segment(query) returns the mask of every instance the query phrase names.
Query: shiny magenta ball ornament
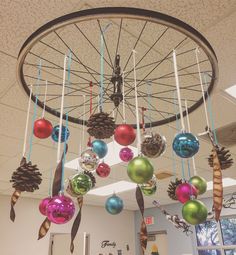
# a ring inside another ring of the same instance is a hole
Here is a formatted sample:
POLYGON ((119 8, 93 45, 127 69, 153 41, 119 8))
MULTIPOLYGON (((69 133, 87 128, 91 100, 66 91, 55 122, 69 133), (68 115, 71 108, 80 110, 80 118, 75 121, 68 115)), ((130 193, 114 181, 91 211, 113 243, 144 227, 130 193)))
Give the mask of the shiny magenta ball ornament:
POLYGON ((109 165, 103 162, 99 164, 96 170, 97 175, 103 178, 107 177, 109 175, 111 170, 109 165))
POLYGON ((121 124, 115 129, 114 136, 115 141, 119 144, 125 146, 127 146, 133 143, 136 137, 135 129, 130 125, 126 124, 121 124))
POLYGON ((187 182, 180 184, 179 184, 176 189, 175 193, 177 198, 180 202, 184 204, 185 203, 192 197, 196 198, 197 196, 197 190, 194 186, 189 183, 185 183, 187 182))
POLYGON ((47 198, 42 199, 39 205, 39 210, 42 215, 46 216, 47 214, 47 208, 48 204, 51 200, 51 197, 47 197, 47 198))
POLYGON ((73 201, 69 197, 62 195, 58 195, 53 197, 52 197, 51 201, 48 204, 47 209, 47 213, 46 215, 50 221, 56 224, 64 224, 71 220, 74 215, 75 211, 75 206, 73 201))
POLYGON ((119 156, 122 161, 127 162, 128 162, 133 159, 134 154, 132 150, 130 148, 126 147, 124 148, 122 148, 119 153, 119 156))
POLYGON ((51 122, 43 118, 39 119, 34 122, 34 129, 33 131, 35 136, 41 139, 43 139, 47 138, 51 135, 53 130, 53 126, 52 126, 51 122))

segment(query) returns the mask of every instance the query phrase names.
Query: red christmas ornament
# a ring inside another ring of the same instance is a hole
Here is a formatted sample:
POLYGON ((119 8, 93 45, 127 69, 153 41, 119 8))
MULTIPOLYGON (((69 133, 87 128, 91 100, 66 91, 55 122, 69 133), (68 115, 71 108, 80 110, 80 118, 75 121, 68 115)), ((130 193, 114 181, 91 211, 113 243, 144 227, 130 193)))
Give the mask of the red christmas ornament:
POLYGON ((103 178, 107 177, 110 173, 111 170, 109 165, 105 163, 100 163, 97 168, 96 171, 96 172, 98 175, 99 176, 103 178))
POLYGON ((115 141, 121 145, 125 146, 129 145, 133 143, 136 137, 135 129, 130 125, 126 124, 121 124, 115 129, 114 136, 115 141))
POLYGON ((39 138, 42 139, 48 138, 52 133, 53 127, 51 123, 47 120, 43 118, 39 119, 34 122, 34 135, 39 138))

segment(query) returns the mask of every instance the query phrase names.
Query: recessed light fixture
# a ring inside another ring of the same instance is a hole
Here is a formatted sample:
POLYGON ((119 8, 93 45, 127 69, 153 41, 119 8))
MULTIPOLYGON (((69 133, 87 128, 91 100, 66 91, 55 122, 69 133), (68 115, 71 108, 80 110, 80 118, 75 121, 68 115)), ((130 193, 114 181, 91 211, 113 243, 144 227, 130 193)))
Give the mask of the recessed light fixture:
POLYGON ((87 194, 91 195, 102 196, 108 196, 113 194, 114 193, 119 193, 131 190, 134 190, 137 186, 137 184, 131 182, 125 181, 121 181, 100 187, 90 190, 87 194))
MULTIPOLYGON (((236 185, 236 180, 231 178, 223 178, 223 187, 228 187, 236 185)), ((212 190, 213 188, 213 181, 209 181, 208 183, 207 181, 207 190, 212 190)))
POLYGON ((236 98, 236 85, 234 85, 226 89, 225 90, 226 93, 235 98, 236 98))

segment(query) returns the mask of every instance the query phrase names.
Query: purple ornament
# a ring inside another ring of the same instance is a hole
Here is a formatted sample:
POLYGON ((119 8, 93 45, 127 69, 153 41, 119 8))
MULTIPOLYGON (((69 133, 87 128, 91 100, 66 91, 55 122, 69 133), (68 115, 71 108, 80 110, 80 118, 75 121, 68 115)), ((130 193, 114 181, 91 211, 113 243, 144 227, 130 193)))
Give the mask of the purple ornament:
POLYGON ((98 175, 99 176, 103 178, 107 177, 110 173, 111 170, 109 165, 103 162, 99 164, 96 170, 96 172, 98 175))
POLYGON ((47 216, 50 221, 56 224, 62 224, 66 223, 70 220, 71 220, 75 212, 75 206, 73 202, 69 197, 62 195, 56 195, 58 196, 54 196, 48 204, 47 209, 47 216))
POLYGON ((42 199, 39 205, 39 210, 42 215, 46 216, 47 214, 47 208, 48 204, 51 200, 51 197, 47 197, 47 198, 42 199))
POLYGON ((125 147, 121 149, 119 153, 120 159, 125 162, 130 162, 128 161, 132 160, 134 155, 132 150, 130 148, 126 147, 125 147))
POLYGON ((175 193, 177 198, 180 202, 184 204, 186 201, 187 203, 188 199, 189 201, 192 195, 195 199, 197 196, 197 190, 194 186, 189 183, 181 183, 183 184, 179 184, 176 189, 175 193))

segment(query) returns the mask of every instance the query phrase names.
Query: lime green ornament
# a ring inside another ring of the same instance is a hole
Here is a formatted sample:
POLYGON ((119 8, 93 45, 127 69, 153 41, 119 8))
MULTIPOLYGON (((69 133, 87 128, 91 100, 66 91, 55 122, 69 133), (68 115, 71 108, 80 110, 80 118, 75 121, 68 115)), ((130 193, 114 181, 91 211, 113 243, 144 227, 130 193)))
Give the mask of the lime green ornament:
POLYGON ((186 220, 189 224, 193 225, 196 225, 202 223, 206 221, 208 213, 208 211, 205 205, 201 201, 194 199, 196 200, 190 200, 186 202, 183 206, 182 211, 182 215, 185 221, 186 220))
POLYGON ((140 187, 144 195, 149 196, 154 195, 156 193, 157 187, 156 177, 157 176, 153 175, 152 179, 147 182, 148 183, 142 184, 141 183, 140 187))
POLYGON ((74 194, 80 195, 84 195, 92 188, 93 184, 91 179, 90 176, 87 175, 83 173, 78 173, 80 174, 77 174, 72 178, 70 182, 71 188, 71 192, 74 194))
POLYGON ((197 194, 200 195, 205 193, 207 189, 207 183, 205 179, 199 176, 194 176, 190 178, 189 183, 190 183, 194 186, 195 186, 197 190, 197 194))
POLYGON ((148 159, 142 156, 137 156, 139 157, 136 157, 130 161, 127 168, 127 172, 130 179, 134 182, 138 184, 143 184, 148 182, 153 176, 154 170, 152 165, 148 159))

